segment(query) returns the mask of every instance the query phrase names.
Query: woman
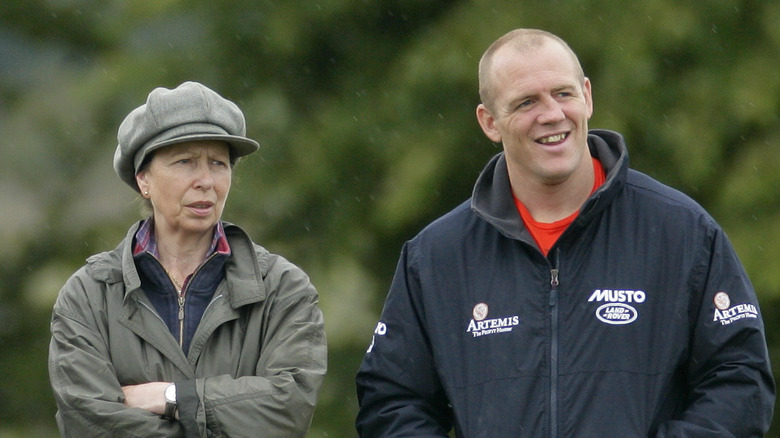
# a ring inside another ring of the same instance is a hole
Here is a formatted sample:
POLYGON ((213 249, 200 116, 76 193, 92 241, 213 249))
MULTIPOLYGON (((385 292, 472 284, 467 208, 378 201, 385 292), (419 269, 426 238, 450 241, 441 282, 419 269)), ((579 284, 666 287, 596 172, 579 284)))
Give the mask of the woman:
POLYGON ((305 435, 311 421, 318 392, 326 371, 326 343, 317 293, 305 273, 293 264, 253 243, 243 230, 220 219, 230 189, 233 164, 259 147, 256 141, 245 137, 245 118, 237 106, 199 83, 187 82, 174 89, 157 88, 150 93, 146 103, 130 113, 120 126, 114 166, 120 178, 149 201, 152 216, 132 226, 118 248, 91 257, 63 286, 53 310, 49 364, 50 377, 58 407, 57 420, 62 436, 190 437, 233 436, 289 437, 305 435))

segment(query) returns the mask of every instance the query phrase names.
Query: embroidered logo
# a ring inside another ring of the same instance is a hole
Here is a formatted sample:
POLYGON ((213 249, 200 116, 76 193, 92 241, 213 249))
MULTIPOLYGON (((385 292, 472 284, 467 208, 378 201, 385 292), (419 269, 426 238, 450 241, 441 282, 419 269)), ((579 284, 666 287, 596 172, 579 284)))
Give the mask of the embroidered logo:
POLYGON ((513 316, 489 319, 486 319, 489 311, 487 303, 479 303, 472 309, 472 318, 469 323, 466 332, 471 333, 473 337, 478 337, 502 333, 507 333, 512 331, 515 326, 519 325, 520 321, 517 315, 513 316))
POLYGON ((724 292, 718 292, 714 297, 714 303, 717 309, 721 310, 725 310, 729 308, 730 304, 730 299, 728 295, 724 292))
POLYGON ((639 290, 628 290, 596 289, 589 298, 587 302, 605 302, 595 310, 595 315, 598 320, 604 323, 612 325, 623 325, 630 324, 637 320, 639 313, 637 309, 631 304, 640 304, 645 302, 646 298, 646 292, 639 290))
POLYGON ((605 323, 615 325, 629 324, 635 321, 638 316, 638 312, 631 306, 620 303, 610 303, 600 306, 596 311, 596 315, 599 320, 605 323))
POLYGON ((751 304, 743 304, 731 305, 731 300, 727 293, 721 291, 716 294, 713 300, 716 308, 714 312, 713 322, 720 322, 721 325, 729 325, 744 318, 758 318, 758 311, 755 305, 751 304))
POLYGON ((478 303, 474 308, 472 312, 473 319, 476 321, 481 321, 485 319, 488 313, 488 308, 487 304, 483 303, 478 303))

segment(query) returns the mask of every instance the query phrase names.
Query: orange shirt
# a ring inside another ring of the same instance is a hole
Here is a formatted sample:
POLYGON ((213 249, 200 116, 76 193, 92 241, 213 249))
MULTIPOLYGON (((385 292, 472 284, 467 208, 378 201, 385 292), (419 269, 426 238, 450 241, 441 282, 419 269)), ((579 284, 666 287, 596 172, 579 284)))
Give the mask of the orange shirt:
MULTIPOLYGON (((565 230, 574 220, 579 215, 579 210, 567 217, 558 221, 550 223, 544 223, 535 221, 524 205, 514 196, 514 201, 524 223, 544 255, 547 256, 550 249, 565 230)), ((596 158, 592 158, 595 178, 591 193, 595 192, 606 181, 606 174, 601 164, 596 158)))

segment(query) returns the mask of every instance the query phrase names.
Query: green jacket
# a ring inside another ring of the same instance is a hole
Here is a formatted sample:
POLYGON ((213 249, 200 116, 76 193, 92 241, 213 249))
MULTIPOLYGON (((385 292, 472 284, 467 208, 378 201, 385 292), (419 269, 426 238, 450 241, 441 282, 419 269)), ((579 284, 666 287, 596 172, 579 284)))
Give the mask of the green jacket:
POLYGON ((319 296, 305 273, 295 265, 257 245, 237 226, 225 224, 225 231, 233 253, 225 265, 225 275, 199 325, 187 357, 145 296, 132 256, 132 243, 137 223, 115 250, 95 255, 66 282, 55 303, 51 324, 52 337, 49 354, 49 373, 58 408, 57 419, 61 434, 66 437, 168 437, 179 436, 218 437, 289 437, 304 436, 310 425, 320 386, 326 373, 327 353, 322 314, 317 305, 319 296), (144 410, 125 407, 122 386, 154 381, 176 381, 180 421, 168 420, 144 410))

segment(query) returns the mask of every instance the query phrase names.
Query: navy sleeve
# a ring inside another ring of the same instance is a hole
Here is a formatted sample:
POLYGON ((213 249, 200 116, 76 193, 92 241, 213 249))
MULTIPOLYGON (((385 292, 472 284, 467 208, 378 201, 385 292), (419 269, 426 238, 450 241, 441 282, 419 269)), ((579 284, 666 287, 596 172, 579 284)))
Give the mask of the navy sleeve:
POLYGON ((687 366, 688 395, 685 409, 676 420, 664 423, 658 429, 657 437, 708 437, 712 436, 737 437, 763 437, 770 425, 775 399, 775 387, 770 367, 764 329, 756 294, 728 239, 719 227, 715 227, 709 237, 709 245, 704 245, 698 268, 692 279, 693 301, 691 305, 692 334, 690 355, 687 366))
POLYGON ((356 378, 357 392, 360 409, 355 423, 360 436, 373 438, 409 436, 420 437, 445 437, 452 426, 451 410, 436 371, 432 352, 426 331, 425 316, 419 297, 421 292, 419 278, 416 273, 408 242, 403 249, 385 306, 369 347, 356 378))

